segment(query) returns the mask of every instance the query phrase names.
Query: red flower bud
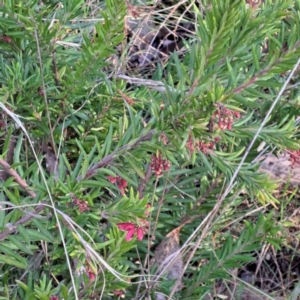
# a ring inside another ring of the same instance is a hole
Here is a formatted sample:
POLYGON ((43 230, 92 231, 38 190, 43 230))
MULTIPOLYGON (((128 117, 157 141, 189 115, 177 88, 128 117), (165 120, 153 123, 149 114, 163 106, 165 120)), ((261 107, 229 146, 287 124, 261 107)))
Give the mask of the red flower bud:
POLYGON ((140 242, 143 238, 143 234, 144 235, 143 231, 141 227, 140 226, 137 230, 137 237, 140 242))
POLYGON ((135 225, 131 223, 118 223, 117 225, 120 230, 122 230, 126 231, 131 230, 135 228, 135 225))
POLYGON ((91 271, 86 272, 88 273, 88 275, 90 282, 94 281, 95 279, 95 274, 91 271))
POLYGON ((126 241, 130 241, 133 237, 135 232, 135 228, 131 229, 127 232, 126 238, 126 241))

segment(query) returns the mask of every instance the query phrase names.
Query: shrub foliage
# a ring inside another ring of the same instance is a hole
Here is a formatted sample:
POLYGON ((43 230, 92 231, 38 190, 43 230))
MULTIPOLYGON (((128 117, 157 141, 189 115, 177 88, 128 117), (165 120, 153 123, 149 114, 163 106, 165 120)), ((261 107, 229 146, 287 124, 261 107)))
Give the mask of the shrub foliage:
POLYGON ((197 3, 187 2, 194 29, 183 41, 182 51, 172 52, 166 62, 157 62, 151 72, 146 74, 141 69, 131 70, 126 67, 126 33, 124 29, 124 18, 134 7, 124 0, 89 1, 77 0, 60 1, 0 0, 0 69, 1 125, 0 240, 0 299, 112 299, 116 297, 157 299, 158 291, 176 299, 198 299, 212 289, 215 280, 230 278, 230 270, 253 260, 253 253, 267 243, 279 248, 279 227, 271 213, 280 203, 273 194, 277 184, 258 170, 257 149, 263 142, 267 153, 276 150, 298 153, 297 126, 296 119, 299 114, 298 76, 296 71, 279 99, 275 99, 300 56, 300 2, 296 0, 266 0, 256 6, 250 1, 214 0, 197 3), (175 278, 161 271, 151 261, 155 247, 179 226, 181 249, 176 252, 183 264, 175 278), (259 214, 263 210, 268 207, 269 213, 259 214), (181 283, 174 286, 176 277, 181 283))

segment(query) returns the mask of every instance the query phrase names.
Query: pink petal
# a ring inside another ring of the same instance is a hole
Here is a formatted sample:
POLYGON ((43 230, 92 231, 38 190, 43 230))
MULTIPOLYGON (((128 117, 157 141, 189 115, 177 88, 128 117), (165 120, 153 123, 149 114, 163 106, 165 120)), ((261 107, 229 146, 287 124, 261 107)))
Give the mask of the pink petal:
POLYGON ((135 232, 135 229, 132 229, 128 231, 126 237, 126 241, 130 241, 133 237, 135 232))
POLYGON ((120 187, 125 188, 126 187, 128 183, 127 182, 125 179, 120 179, 120 180, 118 184, 119 187, 122 188, 120 187))
POLYGON ((120 230, 128 231, 134 229, 135 227, 135 225, 131 223, 127 223, 129 222, 125 223, 118 223, 117 225, 120 230))
POLYGON ((123 197, 125 195, 124 188, 123 187, 119 187, 120 192, 123 197))
POLYGON ((89 271, 88 270, 88 275, 90 282, 95 280, 95 274, 93 272, 89 271))
POLYGON ((143 231, 141 227, 140 226, 137 230, 137 237, 140 242, 142 240, 144 235, 143 231))
POLYGON ((107 178, 111 183, 115 183, 117 179, 116 177, 111 176, 107 176, 107 178))

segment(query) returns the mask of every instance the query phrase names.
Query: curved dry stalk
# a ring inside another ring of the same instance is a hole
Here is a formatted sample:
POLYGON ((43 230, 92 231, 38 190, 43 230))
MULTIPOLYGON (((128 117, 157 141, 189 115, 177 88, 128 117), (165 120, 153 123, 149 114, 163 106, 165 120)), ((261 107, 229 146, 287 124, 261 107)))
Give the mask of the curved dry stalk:
POLYGON ((41 204, 37 204, 37 206, 33 212, 29 214, 27 214, 14 223, 10 225, 10 228, 0 233, 0 241, 2 241, 9 235, 17 231, 17 225, 22 225, 26 223, 38 214, 43 211, 46 207, 47 206, 43 203, 39 203, 41 204))

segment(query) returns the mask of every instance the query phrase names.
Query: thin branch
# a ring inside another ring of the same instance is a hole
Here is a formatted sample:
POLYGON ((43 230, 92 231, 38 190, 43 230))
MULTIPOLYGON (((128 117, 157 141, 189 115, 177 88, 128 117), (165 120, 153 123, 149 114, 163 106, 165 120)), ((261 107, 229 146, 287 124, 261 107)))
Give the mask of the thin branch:
POLYGON ((115 158, 119 156, 122 152, 134 149, 134 148, 138 147, 141 142, 151 140, 155 130, 153 129, 143 136, 142 136, 135 141, 125 145, 118 149, 114 151, 109 155, 105 157, 98 163, 93 166, 89 169, 84 177, 80 176, 77 177, 77 180, 80 181, 83 179, 86 179, 95 175, 95 172, 99 169, 110 164, 115 158))
POLYGON ((213 190, 218 184, 220 182, 222 174, 221 176, 217 177, 215 180, 206 191, 199 200, 198 199, 196 205, 199 206, 203 203, 213 190))
MULTIPOLYGON (((233 94, 238 94, 248 87, 250 86, 257 81, 260 77, 265 75, 266 74, 279 64, 283 62, 284 61, 281 56, 277 61, 276 61, 269 67, 267 67, 263 69, 257 74, 250 78, 249 81, 242 84, 232 91, 233 94)), ((293 48, 288 51, 282 53, 287 54, 291 53, 300 46, 300 42, 297 42, 293 47, 293 48)), ((294 70, 292 73, 294 74, 294 70)), ((286 81, 289 82, 290 80, 286 81)), ((289 88, 284 88, 287 89, 289 88)))
POLYGON ((152 171, 151 166, 149 163, 145 174, 145 178, 141 180, 139 185, 138 187, 139 199, 142 199, 143 197, 143 193, 145 189, 146 185, 150 179, 152 175, 152 171))
POLYGON ((175 92, 179 92, 177 90, 169 86, 167 86, 162 82, 148 79, 136 78, 130 77, 126 75, 122 74, 117 74, 116 77, 124 80, 130 83, 131 84, 139 86, 145 86, 150 89, 155 90, 160 92, 165 93, 167 92, 167 89, 171 91, 175 92))
MULTIPOLYGON (((16 144, 16 140, 15 138, 11 138, 11 141, 10 139, 8 150, 6 154, 6 161, 8 164, 12 164, 13 162, 14 151, 16 144)), ((8 178, 9 174, 4 170, 3 170, 1 171, 0 172, 0 181, 6 181, 8 178)))
POLYGON ((6 173, 13 177, 18 184, 33 198, 37 197, 36 196, 36 193, 32 191, 28 190, 29 186, 19 175, 15 170, 11 168, 11 167, 5 160, 1 159, 0 160, 0 165, 2 166, 6 173))
POLYGON ((47 206, 41 203, 42 204, 38 204, 34 211, 29 214, 27 214, 14 223, 9 226, 9 229, 4 231, 0 233, 0 241, 3 241, 6 237, 7 236, 11 234, 17 230, 17 225, 22 225, 28 222, 29 221, 36 215, 43 211, 47 206))

